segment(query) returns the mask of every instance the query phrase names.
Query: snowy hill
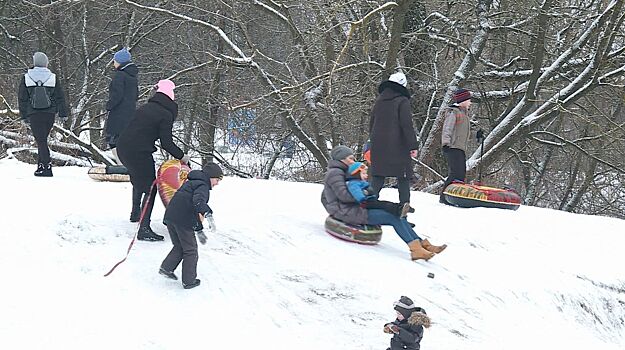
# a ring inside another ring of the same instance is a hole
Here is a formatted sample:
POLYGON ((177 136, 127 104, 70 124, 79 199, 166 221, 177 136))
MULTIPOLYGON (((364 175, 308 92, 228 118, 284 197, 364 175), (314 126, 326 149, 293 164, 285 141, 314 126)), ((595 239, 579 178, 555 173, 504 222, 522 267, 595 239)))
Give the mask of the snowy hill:
MULTIPOLYGON (((625 287, 623 251, 625 244, 625 221, 527 207, 514 211, 490 209, 461 209, 442 206, 433 195, 414 192, 411 201, 417 212, 408 218, 417 225, 417 232, 435 243, 448 243, 449 249, 429 262, 411 262, 406 245, 388 228, 379 246, 366 247, 340 241, 323 232, 325 213, 319 201, 321 185, 227 178, 210 195, 218 230, 200 250, 198 273, 202 286, 186 291, 178 283, 159 276, 156 269, 171 247, 165 226, 160 223, 164 209, 160 203, 155 204, 152 229, 167 237, 165 243, 136 242, 128 260, 108 278, 102 275, 123 256, 137 226, 127 221, 130 210, 130 184, 94 182, 86 176, 87 168, 67 167, 54 169, 55 178, 33 178, 33 166, 6 159, 0 161, 0 181, 2 185, 0 265, 5 266, 0 291, 0 348, 5 349, 248 349, 387 349, 390 337, 382 332, 382 325, 394 319, 393 301, 405 294, 426 309, 434 322, 422 341, 422 350, 483 349, 623 349, 625 345, 625 287), (429 272, 435 273, 435 279, 426 278, 429 272)), ((383 190, 383 198, 396 200, 396 190, 383 190)))

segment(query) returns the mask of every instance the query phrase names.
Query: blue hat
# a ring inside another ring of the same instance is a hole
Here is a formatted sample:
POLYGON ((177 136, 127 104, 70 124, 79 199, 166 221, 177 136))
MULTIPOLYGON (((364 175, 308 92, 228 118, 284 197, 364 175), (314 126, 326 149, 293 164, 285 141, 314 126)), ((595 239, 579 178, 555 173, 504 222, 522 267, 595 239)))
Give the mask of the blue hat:
POLYGON ((367 167, 361 162, 355 162, 349 166, 347 172, 348 176, 355 177, 360 177, 359 172, 365 169, 367 167))
POLYGON ((113 57, 115 61, 121 64, 130 62, 131 60, 131 55, 127 48, 122 48, 122 49, 116 52, 113 57))

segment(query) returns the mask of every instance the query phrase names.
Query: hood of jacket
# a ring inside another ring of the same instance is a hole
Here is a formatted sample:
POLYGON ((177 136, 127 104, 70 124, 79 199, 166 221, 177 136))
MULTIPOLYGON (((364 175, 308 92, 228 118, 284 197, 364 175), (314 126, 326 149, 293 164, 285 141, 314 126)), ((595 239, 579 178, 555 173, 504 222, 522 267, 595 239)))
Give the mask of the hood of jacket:
POLYGON ((26 76, 31 79, 35 82, 41 81, 46 86, 55 87, 55 78, 53 73, 46 67, 35 67, 27 70, 26 76))
POLYGON ((348 167, 348 165, 347 165, 341 161, 332 159, 328 161, 328 167, 327 165, 328 170, 333 168, 337 168, 343 171, 347 171, 348 167))
POLYGON ((411 96, 407 88, 395 82, 387 80, 381 83, 378 88, 378 92, 381 94, 383 99, 391 99, 395 98, 399 96, 404 96, 410 98, 411 96))
POLYGON ((133 62, 129 62, 117 68, 118 71, 121 71, 131 76, 136 78, 138 75, 138 68, 133 62))
POLYGON ((429 328, 431 324, 431 319, 425 313, 418 311, 414 311, 410 316, 407 321, 409 324, 414 325, 418 325, 422 326, 426 328, 429 328))
POLYGON ((177 117, 178 111, 178 106, 176 102, 172 100, 166 95, 160 92, 156 92, 148 101, 149 102, 153 102, 158 104, 162 106, 171 112, 173 116, 173 120, 175 121, 177 117))

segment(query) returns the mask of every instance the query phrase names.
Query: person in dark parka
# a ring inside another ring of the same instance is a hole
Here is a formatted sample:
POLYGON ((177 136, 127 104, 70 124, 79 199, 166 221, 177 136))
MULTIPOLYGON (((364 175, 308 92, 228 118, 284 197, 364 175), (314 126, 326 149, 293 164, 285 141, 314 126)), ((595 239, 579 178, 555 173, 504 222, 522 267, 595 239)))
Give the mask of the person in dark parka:
POLYGON ((193 227, 200 227, 203 220, 206 216, 213 213, 208 204, 210 190, 217 186, 223 177, 222 169, 216 163, 208 163, 202 171, 196 170, 189 172, 186 182, 176 192, 167 207, 164 218, 174 246, 160 266, 159 273, 169 278, 178 280, 174 272, 182 260, 182 281, 184 289, 189 289, 199 285, 200 281, 197 276, 198 247, 193 227))
POLYGON ((411 299, 403 295, 398 301, 394 302, 394 307, 398 318, 394 321, 384 325, 384 333, 393 334, 390 343, 391 347, 386 350, 420 350, 420 343, 423 337, 424 331, 424 327, 428 329, 431 325, 431 321, 423 308, 416 307, 411 299))
POLYGON ((115 71, 113 77, 109 85, 109 98, 106 107, 108 114, 106 126, 106 142, 112 150, 114 155, 116 155, 116 146, 119 136, 126 127, 134 115, 138 96, 138 69, 136 65, 131 62, 131 56, 127 49, 123 48, 114 54, 114 63, 115 71))
POLYGON ((43 52, 36 52, 33 56, 33 61, 34 67, 28 70, 21 79, 19 86, 18 99, 20 117, 25 123, 29 124, 38 147, 38 164, 37 169, 34 173, 35 176, 49 177, 53 176, 50 160, 50 152, 47 141, 49 135, 54 123, 55 115, 58 113, 59 118, 63 121, 67 119, 68 115, 68 109, 65 101, 65 97, 59 80, 56 75, 48 69, 48 58, 43 52), (37 85, 42 86, 45 91, 44 95, 45 103, 44 108, 33 102, 32 98, 37 85))
POLYGON ((390 75, 389 80, 381 83, 378 89, 380 94, 373 107, 370 121, 371 159, 371 183, 373 191, 378 194, 383 186, 386 177, 396 177, 398 186, 400 203, 410 202, 410 179, 413 175, 411 157, 416 157, 418 144, 412 121, 412 115, 410 101, 410 95, 406 87, 407 83, 406 77, 401 71, 390 75))
POLYGON ((120 136, 117 143, 117 152, 121 162, 127 168, 133 188, 132 199, 132 208, 130 222, 138 222, 144 210, 137 238, 141 240, 158 241, 163 240, 164 237, 153 232, 150 226, 150 218, 156 195, 156 186, 152 186, 156 177, 155 164, 152 155, 156 150, 155 141, 160 140, 161 147, 174 157, 188 164, 189 158, 173 141, 172 131, 173 123, 177 116, 178 107, 174 99, 174 92, 175 84, 169 80, 161 80, 157 85, 156 93, 150 98, 146 104, 137 109, 134 117, 120 136))

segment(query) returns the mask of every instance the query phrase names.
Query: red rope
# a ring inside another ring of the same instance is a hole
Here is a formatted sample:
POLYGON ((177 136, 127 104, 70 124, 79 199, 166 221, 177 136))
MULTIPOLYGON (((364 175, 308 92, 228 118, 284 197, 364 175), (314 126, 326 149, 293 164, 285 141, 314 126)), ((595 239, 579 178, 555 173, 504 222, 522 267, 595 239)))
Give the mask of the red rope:
MULTIPOLYGON (((132 247, 136 239, 138 230, 137 230, 134 235, 128 247, 127 252, 125 257, 114 265, 104 276, 105 277, 109 276, 119 265, 126 261, 128 257, 132 247)), ((153 200, 152 195, 154 186, 156 186, 157 180, 155 180, 152 185, 148 194, 148 198, 142 210, 139 221, 139 227, 140 227, 147 209, 149 205, 151 200, 153 200)))

